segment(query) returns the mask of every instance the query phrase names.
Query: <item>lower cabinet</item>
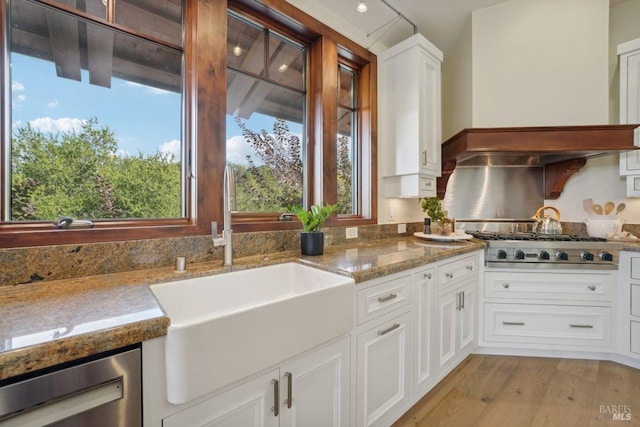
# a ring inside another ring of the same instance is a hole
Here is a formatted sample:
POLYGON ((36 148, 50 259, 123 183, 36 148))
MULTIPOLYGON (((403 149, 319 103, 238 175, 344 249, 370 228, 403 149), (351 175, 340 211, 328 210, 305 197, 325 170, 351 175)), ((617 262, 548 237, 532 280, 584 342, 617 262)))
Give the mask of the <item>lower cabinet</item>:
POLYGON ((205 426, 214 427, 261 426, 268 427, 301 426, 317 427, 349 426, 349 380, 350 374, 349 337, 325 347, 287 363, 278 368, 163 419, 162 423, 163 427, 205 426))
POLYGON ((436 361, 437 369, 441 374, 445 374, 452 369, 460 360, 471 352, 475 346, 476 340, 476 330, 477 280, 460 285, 453 290, 445 293, 437 297, 435 306, 436 314, 435 328, 436 338, 436 361))
POLYGON ((372 322, 371 328, 360 333, 357 338, 357 426, 388 426, 396 414, 410 402, 410 367, 411 317, 410 312, 406 312, 390 319, 385 318, 380 321, 372 322))

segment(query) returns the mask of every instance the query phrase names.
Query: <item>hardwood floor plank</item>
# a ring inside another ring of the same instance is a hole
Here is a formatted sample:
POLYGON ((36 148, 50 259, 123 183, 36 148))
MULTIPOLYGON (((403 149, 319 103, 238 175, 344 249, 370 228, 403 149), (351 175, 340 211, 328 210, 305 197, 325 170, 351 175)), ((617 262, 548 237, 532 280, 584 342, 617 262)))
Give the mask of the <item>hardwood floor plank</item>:
POLYGON ((472 355, 468 358, 395 423, 394 427, 436 426, 451 427, 563 427, 640 426, 640 370, 605 361, 501 356, 472 355), (629 419, 614 419, 612 411, 630 412, 629 419))
POLYGON ((582 427, 588 423, 591 407, 595 394, 595 390, 593 382, 572 373, 562 371, 558 369, 549 384, 531 425, 535 427, 561 426, 566 427, 574 426, 577 427, 582 427))

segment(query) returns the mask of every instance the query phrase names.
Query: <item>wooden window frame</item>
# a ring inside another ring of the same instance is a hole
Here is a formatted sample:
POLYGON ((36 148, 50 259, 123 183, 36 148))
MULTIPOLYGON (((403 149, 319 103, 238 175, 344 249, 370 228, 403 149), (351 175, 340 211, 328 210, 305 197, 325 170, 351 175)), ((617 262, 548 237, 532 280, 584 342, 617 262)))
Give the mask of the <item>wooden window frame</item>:
MULTIPOLYGON (((225 152, 227 8, 249 16, 256 21, 294 39, 305 41, 312 48, 308 56, 310 76, 307 89, 308 118, 308 203, 335 203, 337 199, 336 157, 337 111, 337 70, 339 57, 359 66, 359 134, 363 148, 360 176, 367 175, 367 182, 361 195, 364 215, 343 217, 333 216, 326 222, 327 226, 343 226, 377 224, 377 162, 376 137, 377 133, 376 56, 360 46, 283 0, 185 0, 184 15, 184 136, 190 155, 188 159, 195 171, 194 178, 185 177, 186 201, 186 219, 97 221, 94 228, 57 230, 48 222, 18 223, 0 222, 0 248, 68 244, 210 235, 212 221, 222 222, 223 205, 221 185, 211 188, 211 183, 222 183, 225 157, 217 154, 225 152)), ((235 215, 234 232, 297 229, 301 227, 298 221, 280 222, 272 215, 235 215)), ((1 13, 0 47, 3 61, 0 71, 3 84, 1 93, 4 111, 10 111, 10 79, 7 71, 10 49, 7 33, 7 13, 1 13)), ((7 147, 11 142, 11 126, 6 113, 2 117, 2 177, 7 176, 7 147)), ((158 43, 173 46, 93 16, 69 9, 68 11, 82 17, 158 43)), ((36 0, 41 4, 65 8, 51 0, 36 0)), ((2 198, 6 201, 6 185, 2 184, 2 198)))

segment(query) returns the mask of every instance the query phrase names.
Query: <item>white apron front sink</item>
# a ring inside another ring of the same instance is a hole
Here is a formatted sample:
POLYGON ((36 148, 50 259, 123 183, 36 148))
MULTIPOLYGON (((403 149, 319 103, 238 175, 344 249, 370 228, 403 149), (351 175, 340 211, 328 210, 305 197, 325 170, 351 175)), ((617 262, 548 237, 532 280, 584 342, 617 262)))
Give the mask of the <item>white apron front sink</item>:
POLYGON ((171 320, 165 343, 165 358, 168 402, 181 404, 267 368, 350 331, 353 325, 355 292, 354 279, 293 263, 278 265, 160 284, 151 286, 152 291, 171 320))

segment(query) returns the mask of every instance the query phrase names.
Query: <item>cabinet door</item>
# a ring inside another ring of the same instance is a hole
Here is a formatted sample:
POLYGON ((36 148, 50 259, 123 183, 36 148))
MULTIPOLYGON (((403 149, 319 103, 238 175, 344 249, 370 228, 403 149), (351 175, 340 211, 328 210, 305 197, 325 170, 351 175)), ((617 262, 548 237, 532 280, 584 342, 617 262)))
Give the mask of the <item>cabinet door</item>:
POLYGON ((419 124, 419 139, 420 173, 435 176, 441 176, 441 108, 440 104, 441 100, 441 69, 440 62, 427 55, 423 50, 419 58, 420 75, 419 98, 420 105, 419 106, 420 115, 419 124))
POLYGON ((304 427, 348 427, 349 421, 350 338, 347 338, 298 359, 281 367, 281 381, 280 406, 281 426, 304 427))
POLYGON ((459 293, 456 289, 456 291, 445 294, 437 298, 436 305, 436 346, 437 368, 440 373, 453 363, 456 355, 456 326, 459 309, 459 293))
POLYGON ((415 317, 414 338, 415 347, 414 354, 415 358, 414 369, 414 390, 413 395, 423 395, 430 387, 434 381, 432 362, 433 356, 432 335, 434 330, 433 325, 433 301, 435 285, 435 268, 429 268, 416 273, 412 276, 414 287, 414 303, 413 312, 415 317))
POLYGON ((459 337, 459 349, 462 357, 468 354, 474 349, 476 340, 476 320, 477 292, 476 288, 478 283, 474 282, 463 287, 460 294, 459 327, 458 335, 459 337))
POLYGON ((195 427, 205 426, 210 427, 231 427, 246 426, 279 427, 279 417, 275 416, 273 409, 275 404, 275 382, 279 377, 279 370, 274 370, 253 380, 238 386, 166 418, 162 422, 163 427, 182 427, 186 426, 195 427))
POLYGON ((409 354, 410 330, 410 313, 408 312, 389 321, 380 323, 375 327, 359 335, 357 339, 358 354, 357 397, 357 426, 388 426, 390 417, 392 417, 408 403, 410 398, 409 354))

